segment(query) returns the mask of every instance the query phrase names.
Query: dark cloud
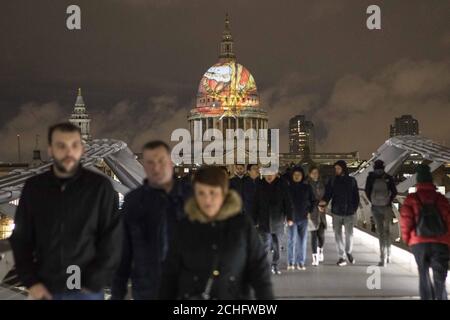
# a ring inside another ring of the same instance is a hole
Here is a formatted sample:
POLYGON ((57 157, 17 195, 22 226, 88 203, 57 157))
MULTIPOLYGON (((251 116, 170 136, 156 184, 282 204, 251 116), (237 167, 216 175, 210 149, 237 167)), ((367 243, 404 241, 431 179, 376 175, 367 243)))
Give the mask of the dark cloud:
MULTIPOLYGON (((180 108, 177 102, 177 98, 173 96, 156 96, 148 99, 145 103, 133 102, 125 100, 119 102, 107 110, 100 110, 89 113, 92 120, 92 135, 96 138, 111 138, 126 141, 133 150, 139 150, 145 142, 151 139, 159 138, 169 142, 171 133, 176 128, 187 127, 186 116, 189 108, 180 108)), ((48 127, 54 123, 67 120, 69 115, 68 108, 53 102, 42 104, 30 103, 21 106, 19 113, 8 122, 0 131, 3 143, 1 152, 3 161, 17 161, 18 157, 17 134, 20 134, 21 141, 22 159, 30 159, 35 145, 36 135, 39 135, 39 148, 45 152, 48 127)), ((41 154, 45 159, 45 153, 41 154)))
POLYGON ((206 69, 217 61, 218 43, 222 33, 224 12, 229 11, 238 61, 248 67, 255 77, 261 96, 262 105, 269 113, 271 127, 280 127, 282 149, 287 150, 287 122, 292 115, 304 113, 316 123, 319 150, 359 150, 365 158, 387 138, 389 125, 395 116, 409 112, 419 119, 422 133, 440 142, 449 143, 448 118, 449 85, 448 52, 450 45, 449 2, 412 0, 382 1, 354 0, 288 0, 284 1, 242 0, 217 1, 205 0, 182 1, 178 0, 77 0, 82 10, 82 31, 68 31, 65 27, 65 8, 73 2, 43 0, 39 1, 17 0, 3 3, 0 25, 0 137, 2 142, 0 160, 14 159, 17 132, 23 135, 23 147, 30 155, 35 133, 45 135, 45 130, 51 122, 67 118, 71 111, 76 88, 81 86, 93 120, 92 127, 96 136, 121 138, 137 149, 145 139, 156 137, 168 140, 172 129, 187 126, 186 116, 194 101, 198 82, 206 69), (365 26, 366 9, 369 4, 379 4, 382 10, 382 31, 368 31, 365 26), (29 120, 33 112, 35 121, 29 120))
POLYGON ((387 139, 389 131, 389 125, 395 117, 409 113, 414 115, 419 121, 421 134, 438 142, 446 145, 450 145, 450 128, 448 124, 450 117, 450 104, 449 100, 450 86, 450 60, 436 62, 403 60, 388 66, 372 77, 366 78, 360 75, 348 75, 338 80, 329 100, 314 117, 323 120, 329 134, 320 143, 320 148, 328 150, 359 150, 363 156, 372 152, 387 139))
POLYGON ((133 150, 139 150, 145 142, 157 138, 165 140, 169 142, 172 131, 177 128, 187 128, 187 115, 189 107, 183 108, 179 106, 176 96, 159 96, 148 99, 146 104, 141 105, 127 101, 122 101, 106 112, 95 113, 92 120, 100 125, 96 125, 93 134, 97 137, 107 137, 125 140, 133 150))
POLYGON ((1 160, 5 162, 9 161, 13 162, 18 161, 19 151, 17 135, 20 134, 20 139, 21 161, 30 161, 32 157, 32 151, 36 146, 36 136, 38 136, 39 148, 43 151, 41 154, 44 159, 46 158, 47 132, 47 128, 52 124, 63 120, 66 116, 58 103, 54 102, 50 102, 42 104, 29 103, 19 106, 18 114, 11 119, 0 129, 1 145, 1 160))

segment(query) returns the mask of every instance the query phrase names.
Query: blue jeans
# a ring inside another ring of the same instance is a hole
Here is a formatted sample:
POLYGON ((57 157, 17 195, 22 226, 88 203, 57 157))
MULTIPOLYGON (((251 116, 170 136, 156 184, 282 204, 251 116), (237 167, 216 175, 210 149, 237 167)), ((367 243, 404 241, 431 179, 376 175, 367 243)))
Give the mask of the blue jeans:
POLYGON ((89 293, 83 292, 79 290, 72 290, 74 291, 69 291, 61 293, 54 293, 52 294, 53 300, 104 300, 104 294, 102 290, 101 292, 89 293))
POLYGON ((307 234, 308 220, 306 219, 299 222, 295 222, 293 225, 288 227, 288 265, 301 264, 305 265, 306 258, 307 246, 308 232, 307 234))

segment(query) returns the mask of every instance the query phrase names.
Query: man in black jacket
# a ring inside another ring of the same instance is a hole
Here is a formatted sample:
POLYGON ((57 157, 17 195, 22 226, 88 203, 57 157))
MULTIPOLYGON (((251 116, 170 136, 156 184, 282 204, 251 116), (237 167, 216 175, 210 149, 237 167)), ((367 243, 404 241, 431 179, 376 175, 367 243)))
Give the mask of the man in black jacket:
POLYGON ((272 264, 272 274, 282 274, 278 267, 278 263, 280 256, 280 241, 284 233, 284 225, 288 216, 291 216, 292 206, 287 186, 275 173, 266 173, 263 180, 259 183, 256 190, 252 216, 259 231, 267 253, 273 250, 272 264))
POLYGON ((336 245, 338 250, 339 258, 337 265, 344 266, 349 262, 354 265, 355 260, 352 254, 353 242, 353 232, 354 216, 358 208, 360 199, 356 179, 348 175, 348 169, 345 161, 340 160, 335 163, 335 176, 328 181, 326 188, 324 197, 319 204, 319 209, 323 211, 322 206, 326 206, 329 201, 332 200, 331 207, 333 228, 335 233, 335 237, 336 245), (345 226, 345 245, 342 233, 342 226, 345 226))
POLYGON ((242 197, 243 203, 243 212, 251 216, 253 209, 255 199, 255 195, 257 187, 261 180, 260 178, 259 167, 257 164, 248 164, 247 169, 248 177, 245 179, 243 187, 243 193, 242 197))
POLYGON ((143 146, 143 164, 147 178, 140 187, 128 193, 125 198, 122 210, 124 221, 124 238, 122 259, 113 282, 112 293, 112 299, 125 299, 128 281, 131 277, 132 291, 132 298, 136 300, 150 300, 157 299, 162 271, 162 265, 165 260, 170 242, 177 224, 184 216, 184 203, 191 193, 190 185, 184 180, 173 179, 173 166, 169 146, 161 141, 152 141, 143 146))
POLYGON ((118 211, 118 196, 108 179, 81 166, 80 160, 84 150, 79 127, 69 123, 62 123, 50 127, 48 137, 49 146, 48 151, 54 162, 49 171, 40 174, 28 179, 24 185, 15 218, 15 228, 10 240, 19 279, 28 288, 31 299, 63 299, 92 300, 103 299, 103 288, 110 284, 114 272, 120 260, 121 230, 121 221, 118 211))
MULTIPOLYGON (((234 175, 235 176, 230 179, 230 189, 232 189, 236 191, 243 200, 244 198, 244 186, 245 182, 248 178, 246 175, 246 168, 244 164, 236 164, 235 167, 234 175)), ((244 207, 242 211, 246 210, 245 209, 244 207)))
POLYGON ((379 238, 380 258, 379 266, 385 266, 385 264, 390 262, 391 243, 390 234, 390 226, 393 216, 392 203, 397 194, 397 191, 393 177, 387 174, 384 170, 384 163, 381 159, 374 162, 374 171, 370 172, 366 180, 365 193, 372 205, 372 214, 376 224, 376 227, 379 238))

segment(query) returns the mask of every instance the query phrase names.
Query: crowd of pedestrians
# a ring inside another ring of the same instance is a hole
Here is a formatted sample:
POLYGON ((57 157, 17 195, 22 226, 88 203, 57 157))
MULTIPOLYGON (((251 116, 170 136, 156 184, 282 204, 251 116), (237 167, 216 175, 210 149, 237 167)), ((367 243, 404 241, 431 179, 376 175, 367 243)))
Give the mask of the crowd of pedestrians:
MULTIPOLYGON (((287 250, 287 271, 305 271, 308 264, 317 268, 324 260, 325 231, 329 214, 338 255, 336 265, 343 266, 357 262, 353 254, 353 231, 356 213, 360 205, 360 192, 356 179, 350 175, 345 160, 334 163, 334 174, 324 182, 319 167, 292 167, 281 176, 279 172, 266 170, 261 177, 258 164, 235 165, 232 179, 222 167, 204 166, 195 171, 190 179, 175 179, 170 147, 162 141, 151 141, 142 147, 142 162, 146 177, 141 186, 127 193, 120 208, 117 194, 108 178, 81 165, 84 148, 79 128, 69 123, 61 123, 50 127, 48 135, 49 155, 54 159, 50 169, 27 180, 24 185, 15 219, 15 228, 10 240, 18 275, 32 299, 79 300, 103 300, 105 287, 111 287, 111 299, 175 299, 273 299, 272 277, 282 274, 282 251, 287 250), (69 270, 79 271, 78 280, 71 284, 72 275, 69 270), (309 240, 312 258, 307 257, 309 240)), ((420 279, 420 294, 423 299, 446 299, 445 282, 448 268, 450 237, 450 208, 448 200, 436 191, 429 166, 418 165, 416 192, 409 194, 400 208, 402 237, 417 261, 420 279), (433 280, 429 273, 430 267, 433 271, 433 280)), ((378 265, 382 267, 391 262, 391 225, 393 217, 393 204, 397 195, 394 178, 385 172, 383 160, 376 160, 363 191, 370 202, 379 240, 380 258, 378 265)))

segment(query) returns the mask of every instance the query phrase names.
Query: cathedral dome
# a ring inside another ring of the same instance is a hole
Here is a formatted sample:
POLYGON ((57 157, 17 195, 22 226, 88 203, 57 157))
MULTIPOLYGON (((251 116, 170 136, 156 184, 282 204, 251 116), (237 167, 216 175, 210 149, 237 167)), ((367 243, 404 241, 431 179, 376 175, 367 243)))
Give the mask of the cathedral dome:
POLYGON ((255 81, 249 70, 242 65, 237 63, 233 49, 234 44, 230 29, 228 13, 225 20, 225 28, 222 35, 222 40, 220 44, 219 62, 210 67, 204 74, 201 80, 198 88, 195 112, 200 112, 201 114, 212 115, 226 114, 230 115, 237 114, 245 108, 255 108, 259 106, 259 99, 255 81))
POLYGON ((212 66, 206 71, 201 80, 198 89, 196 106, 198 111, 208 113, 222 113, 226 108, 237 109, 248 107, 259 107, 259 99, 256 84, 254 78, 247 68, 235 61, 235 59, 220 59, 222 60, 212 66))

